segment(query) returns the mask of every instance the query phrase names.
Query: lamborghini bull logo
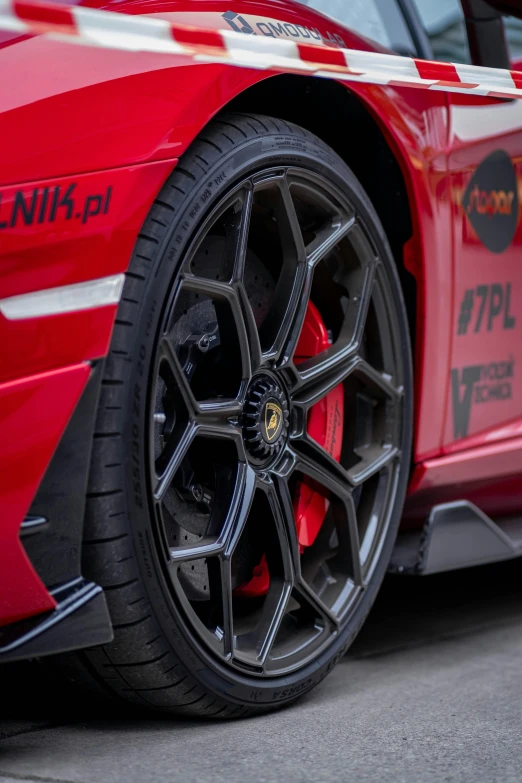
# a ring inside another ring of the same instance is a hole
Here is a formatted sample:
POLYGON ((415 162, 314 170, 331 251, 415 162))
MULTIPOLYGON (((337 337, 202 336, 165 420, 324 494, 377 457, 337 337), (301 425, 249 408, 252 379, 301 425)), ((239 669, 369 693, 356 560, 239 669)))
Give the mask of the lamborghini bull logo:
POLYGON ((267 440, 270 442, 274 440, 278 435, 281 429, 283 416, 281 407, 275 403, 271 402, 268 402, 265 407, 265 428, 267 440))

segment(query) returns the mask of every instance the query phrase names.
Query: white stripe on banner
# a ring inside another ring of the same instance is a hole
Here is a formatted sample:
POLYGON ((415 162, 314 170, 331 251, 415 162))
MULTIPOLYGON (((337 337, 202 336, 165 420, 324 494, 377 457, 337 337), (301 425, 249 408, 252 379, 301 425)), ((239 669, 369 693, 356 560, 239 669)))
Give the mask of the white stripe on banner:
POLYGON ((18 19, 13 12, 12 3, 8 0, 0 0, 0 29, 8 31, 24 33, 28 31, 28 25, 24 22, 18 19))
POLYGON ((521 93, 517 89, 509 70, 498 68, 492 68, 480 67, 462 64, 455 64, 455 68, 458 75, 462 82, 470 84, 475 84, 479 82, 480 86, 487 85, 490 91, 497 90, 504 92, 509 91, 521 93))
POLYGON ((418 70, 414 60, 410 58, 393 55, 385 55, 378 53, 352 50, 346 56, 347 65, 351 69, 365 73, 371 70, 382 77, 384 83, 394 80, 418 82, 420 78, 418 70))
POLYGON ((185 48, 174 41, 171 34, 171 26, 166 20, 147 18, 147 24, 143 26, 143 17, 106 12, 102 18, 96 10, 80 7, 71 7, 71 11, 79 34, 87 43, 110 48, 116 34, 118 43, 117 48, 130 51, 144 51, 175 54, 184 54, 185 48))
POLYGON ((267 69, 273 67, 294 68, 298 67, 301 70, 314 70, 300 59, 298 47, 295 42, 291 41, 278 40, 273 38, 259 38, 255 46, 254 52, 249 44, 249 36, 239 34, 231 30, 222 30, 221 34, 229 54, 233 58, 236 65, 244 64, 251 67, 254 63, 255 66, 267 69))

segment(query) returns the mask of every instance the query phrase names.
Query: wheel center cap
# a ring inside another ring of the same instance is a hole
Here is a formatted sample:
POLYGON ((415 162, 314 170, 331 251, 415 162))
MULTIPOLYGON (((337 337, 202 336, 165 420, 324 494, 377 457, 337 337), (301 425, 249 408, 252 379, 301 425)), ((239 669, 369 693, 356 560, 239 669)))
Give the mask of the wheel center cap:
POLYGON ((288 405, 285 394, 277 380, 272 375, 260 375, 253 379, 248 389, 243 410, 242 422, 245 445, 251 461, 258 465, 264 464, 278 456, 284 446, 288 429, 288 405))

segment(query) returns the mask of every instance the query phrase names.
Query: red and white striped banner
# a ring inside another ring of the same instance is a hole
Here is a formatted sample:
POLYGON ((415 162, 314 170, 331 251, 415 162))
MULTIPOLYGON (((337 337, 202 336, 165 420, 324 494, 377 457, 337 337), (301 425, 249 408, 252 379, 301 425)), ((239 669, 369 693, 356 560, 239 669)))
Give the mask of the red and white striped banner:
POLYGON ((0 0, 0 29, 21 33, 47 34, 58 40, 129 51, 143 51, 187 57, 198 63, 221 63, 250 68, 308 74, 331 79, 381 85, 404 86, 503 98, 522 98, 522 72, 466 65, 425 61, 412 58, 311 44, 243 34, 230 30, 211 30, 200 27, 188 26, 142 15, 130 15, 31 0, 0 0))

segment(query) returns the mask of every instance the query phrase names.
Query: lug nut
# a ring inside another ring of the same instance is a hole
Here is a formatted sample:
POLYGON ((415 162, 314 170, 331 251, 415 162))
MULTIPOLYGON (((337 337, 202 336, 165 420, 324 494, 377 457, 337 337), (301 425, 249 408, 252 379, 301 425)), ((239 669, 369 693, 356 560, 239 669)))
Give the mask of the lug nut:
POLYGON ((204 495, 203 487, 199 484, 195 484, 190 487, 192 495, 198 504, 199 503, 203 501, 204 495))
POLYGON ((199 350, 204 353, 208 351, 210 344, 209 336, 207 335, 203 335, 199 341, 198 344, 199 350))

